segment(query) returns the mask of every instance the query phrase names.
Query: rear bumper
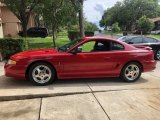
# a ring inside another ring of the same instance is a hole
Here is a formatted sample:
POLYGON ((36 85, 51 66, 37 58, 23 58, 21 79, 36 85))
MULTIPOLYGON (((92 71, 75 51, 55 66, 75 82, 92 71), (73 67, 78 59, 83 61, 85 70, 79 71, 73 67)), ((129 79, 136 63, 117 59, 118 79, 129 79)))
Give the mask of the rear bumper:
POLYGON ((149 61, 143 61, 143 72, 149 72, 155 69, 156 69, 156 67, 157 61, 153 60, 149 61))
POLYGON ((11 65, 5 64, 4 68, 5 72, 5 76, 8 77, 13 77, 13 78, 25 80, 25 73, 26 67, 21 65, 11 65))

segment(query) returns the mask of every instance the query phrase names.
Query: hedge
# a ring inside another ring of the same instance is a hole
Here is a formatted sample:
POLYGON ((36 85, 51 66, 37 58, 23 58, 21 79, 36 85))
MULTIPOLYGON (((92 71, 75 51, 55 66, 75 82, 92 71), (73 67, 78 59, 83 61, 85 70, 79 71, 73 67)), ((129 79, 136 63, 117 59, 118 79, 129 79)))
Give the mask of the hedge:
MULTIPOLYGON (((79 38, 80 38, 80 33, 76 31, 68 31, 68 36, 71 41, 76 39, 79 38)), ((94 32, 90 31, 86 31, 85 34, 86 37, 90 37, 94 36, 94 32)))
POLYGON ((8 38, 4 39, 0 39, 0 51, 3 57, 3 59, 7 59, 12 55, 19 52, 23 51, 24 46, 24 42, 25 43, 23 39, 15 39, 8 38))

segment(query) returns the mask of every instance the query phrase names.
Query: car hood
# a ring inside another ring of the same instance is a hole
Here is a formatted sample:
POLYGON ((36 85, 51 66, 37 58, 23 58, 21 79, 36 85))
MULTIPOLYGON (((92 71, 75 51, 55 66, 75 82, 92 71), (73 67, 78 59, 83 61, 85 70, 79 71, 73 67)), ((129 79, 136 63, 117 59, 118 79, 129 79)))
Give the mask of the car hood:
POLYGON ((37 50, 30 50, 22 52, 15 54, 12 56, 11 55, 11 59, 16 60, 29 58, 38 57, 47 56, 53 54, 51 55, 56 54, 59 52, 57 50, 53 49, 39 49, 37 50))

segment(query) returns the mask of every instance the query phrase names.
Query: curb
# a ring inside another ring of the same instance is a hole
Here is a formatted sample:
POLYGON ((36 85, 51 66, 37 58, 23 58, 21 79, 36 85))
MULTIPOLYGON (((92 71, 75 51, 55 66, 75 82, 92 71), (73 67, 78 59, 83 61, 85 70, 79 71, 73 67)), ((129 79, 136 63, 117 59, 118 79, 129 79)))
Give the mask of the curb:
POLYGON ((25 95, 9 96, 0 96, 0 102, 8 101, 21 100, 30 99, 43 98, 56 97, 61 96, 76 95, 85 94, 94 93, 109 92, 114 92, 127 91, 134 90, 132 91, 143 90, 152 90, 156 89, 160 90, 159 86, 158 88, 146 88, 130 89, 124 89, 112 90, 108 90, 94 91, 90 90, 92 91, 82 92, 74 92, 62 93, 58 93, 42 94, 37 94, 33 95, 35 94, 25 95))
POLYGON ((12 96, 0 96, 0 102, 7 101, 22 100, 29 99, 44 98, 52 97, 63 96, 71 95, 80 94, 84 94, 91 93, 91 91, 89 92, 77 92, 71 93, 73 92, 69 93, 60 93, 48 94, 44 94, 30 95, 26 95, 12 96))

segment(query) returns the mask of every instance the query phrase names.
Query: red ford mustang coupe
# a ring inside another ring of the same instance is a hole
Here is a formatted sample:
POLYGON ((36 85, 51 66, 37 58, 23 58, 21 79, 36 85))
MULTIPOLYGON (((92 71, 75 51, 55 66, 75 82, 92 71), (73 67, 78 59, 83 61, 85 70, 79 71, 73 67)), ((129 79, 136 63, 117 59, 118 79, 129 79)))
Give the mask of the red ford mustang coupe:
POLYGON ((137 48, 126 43, 109 38, 92 37, 88 37, 83 39, 74 41, 61 47, 57 50, 53 49, 44 49, 27 51, 23 52, 13 55, 5 66, 5 75, 9 77, 13 77, 19 79, 26 79, 31 81, 37 85, 47 85, 51 83, 56 79, 63 79, 84 78, 94 78, 115 77, 119 77, 123 80, 127 82, 134 82, 140 78, 142 72, 146 72, 154 70, 156 66, 156 62, 154 59, 153 51, 148 48, 137 48))

